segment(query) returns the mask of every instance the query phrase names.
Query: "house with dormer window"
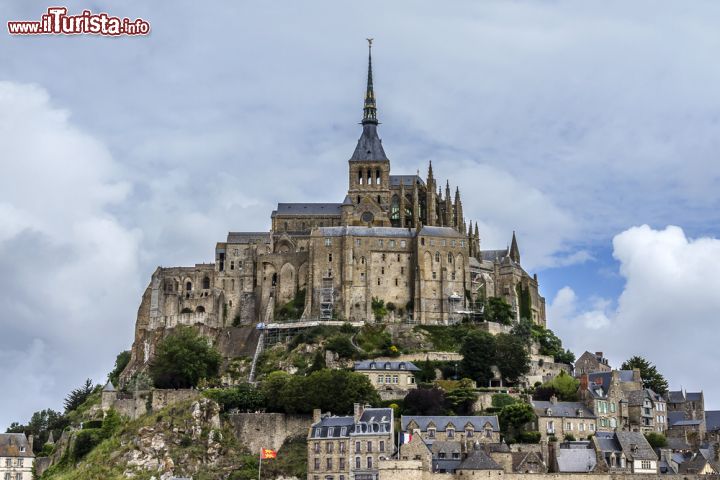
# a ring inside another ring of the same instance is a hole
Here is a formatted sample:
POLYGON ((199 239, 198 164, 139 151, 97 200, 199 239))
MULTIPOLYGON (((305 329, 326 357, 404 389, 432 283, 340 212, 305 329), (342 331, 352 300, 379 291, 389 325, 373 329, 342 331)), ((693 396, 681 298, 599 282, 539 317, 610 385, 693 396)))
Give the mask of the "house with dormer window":
POLYGON ((536 416, 534 430, 541 432, 543 441, 553 437, 560 440, 564 439, 566 435, 570 435, 577 440, 583 440, 594 434, 597 429, 597 417, 581 402, 559 402, 554 395, 549 401, 533 401, 532 405, 536 416))
POLYGON ((378 466, 380 461, 391 458, 395 451, 394 444, 394 429, 393 410, 389 408, 373 408, 356 404, 353 416, 334 416, 315 410, 313 414, 313 422, 308 433, 308 473, 307 480, 378 480, 379 471, 378 466))
POLYGON ((403 432, 413 435, 418 435, 427 443, 431 444, 436 441, 470 441, 474 443, 498 443, 500 439, 500 430, 497 416, 401 416, 401 427, 403 432))
POLYGON ((411 362, 401 361, 388 361, 369 360, 354 363, 354 371, 367 376, 380 395, 383 400, 404 398, 411 389, 417 388, 414 375, 420 369, 411 362))

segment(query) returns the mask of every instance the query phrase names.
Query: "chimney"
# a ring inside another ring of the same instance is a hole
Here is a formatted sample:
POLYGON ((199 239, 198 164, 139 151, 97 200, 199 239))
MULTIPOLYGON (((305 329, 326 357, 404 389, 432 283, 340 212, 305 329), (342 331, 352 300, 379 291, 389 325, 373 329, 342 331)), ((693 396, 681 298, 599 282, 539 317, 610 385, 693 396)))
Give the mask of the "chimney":
POLYGON ((320 421, 322 417, 322 414, 321 409, 314 409, 313 412, 313 424, 314 424, 320 421))
POLYGON ((27 439, 29 446, 29 450, 31 454, 33 451, 34 439, 34 435, 30 434, 27 439))
POLYGON ((584 391, 588 389, 589 382, 589 378, 587 374, 586 373, 581 375, 580 380, 580 391, 584 391))
POLYGON ((641 372, 640 374, 640 369, 636 368, 634 368, 633 371, 633 382, 635 382, 642 383, 641 372))
POLYGON ((599 361, 603 359, 603 352, 595 352, 595 355, 596 357, 599 361))
POLYGON ((553 394, 550 398, 550 403, 554 405, 556 404, 558 399, 557 398, 555 394, 553 394))
POLYGON ((363 406, 359 403, 355 403, 354 406, 354 413, 353 415, 354 419, 354 423, 358 423, 362 415, 363 410, 363 406))

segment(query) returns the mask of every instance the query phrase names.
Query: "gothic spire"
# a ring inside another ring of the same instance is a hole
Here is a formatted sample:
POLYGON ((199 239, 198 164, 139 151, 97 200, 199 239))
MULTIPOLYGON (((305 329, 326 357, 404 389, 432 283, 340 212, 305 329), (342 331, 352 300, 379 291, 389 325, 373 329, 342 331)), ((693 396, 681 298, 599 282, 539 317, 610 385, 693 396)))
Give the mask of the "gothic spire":
POLYGON ((432 162, 430 159, 429 163, 428 176, 428 181, 434 179, 432 166, 432 162))
POLYGON ((372 62, 371 51, 373 38, 367 38, 369 51, 368 62, 368 71, 366 92, 364 104, 362 124, 378 124, 377 115, 376 103, 375 100, 373 87, 372 66, 372 62))
POLYGON ((520 264, 520 254, 515 232, 514 230, 513 233, 509 254, 510 258, 516 263, 520 264))

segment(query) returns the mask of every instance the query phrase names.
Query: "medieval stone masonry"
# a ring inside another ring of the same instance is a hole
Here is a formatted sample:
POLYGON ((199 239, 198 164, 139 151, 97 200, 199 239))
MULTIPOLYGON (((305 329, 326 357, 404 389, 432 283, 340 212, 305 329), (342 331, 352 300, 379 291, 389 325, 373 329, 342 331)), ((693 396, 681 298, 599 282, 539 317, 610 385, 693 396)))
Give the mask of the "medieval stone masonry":
MULTIPOLYGON (((447 180, 443 190, 435 179, 432 162, 428 165, 427 176, 391 174, 391 164, 378 133, 378 121, 373 82, 372 59, 369 55, 367 83, 360 138, 348 161, 347 194, 341 203, 279 203, 271 215, 271 229, 266 232, 231 232, 215 247, 215 262, 187 267, 158 267, 152 276, 139 308, 130 367, 125 370, 125 379, 146 364, 152 356, 155 344, 167 331, 179 325, 195 325, 201 333, 219 343, 222 351, 232 350, 232 344, 247 343, 257 322, 273 322, 276 310, 290 302, 301 302, 295 320, 374 322, 373 299, 382 300, 390 310, 389 321, 440 324, 453 323, 472 310, 478 297, 502 297, 513 307, 517 319, 521 309, 537 323, 545 325, 545 300, 538 292, 538 277, 529 275, 521 266, 519 246, 514 232, 509 246, 501 250, 481 250, 478 224, 466 223, 459 187, 452 190, 447 180), (245 331, 227 331, 231 328, 247 327, 245 331)), ((239 351, 232 354, 253 354, 239 351)))

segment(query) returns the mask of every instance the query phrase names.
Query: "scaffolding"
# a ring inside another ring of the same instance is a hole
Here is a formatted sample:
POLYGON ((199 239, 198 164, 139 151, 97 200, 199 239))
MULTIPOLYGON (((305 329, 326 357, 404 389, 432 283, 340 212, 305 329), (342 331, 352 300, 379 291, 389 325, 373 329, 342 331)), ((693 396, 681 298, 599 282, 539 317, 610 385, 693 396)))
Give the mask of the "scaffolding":
POLYGON ((334 307, 334 298, 333 277, 324 277, 322 280, 322 286, 319 293, 320 317, 321 320, 332 320, 334 307))
POLYGON ((363 322, 324 321, 318 320, 307 320, 303 321, 282 323, 261 323, 256 327, 263 332, 262 341, 265 346, 272 345, 278 343, 284 343, 288 342, 295 336, 303 331, 317 327, 321 325, 326 326, 334 326, 339 327, 348 324, 348 323, 354 327, 358 328, 363 326, 363 322))

